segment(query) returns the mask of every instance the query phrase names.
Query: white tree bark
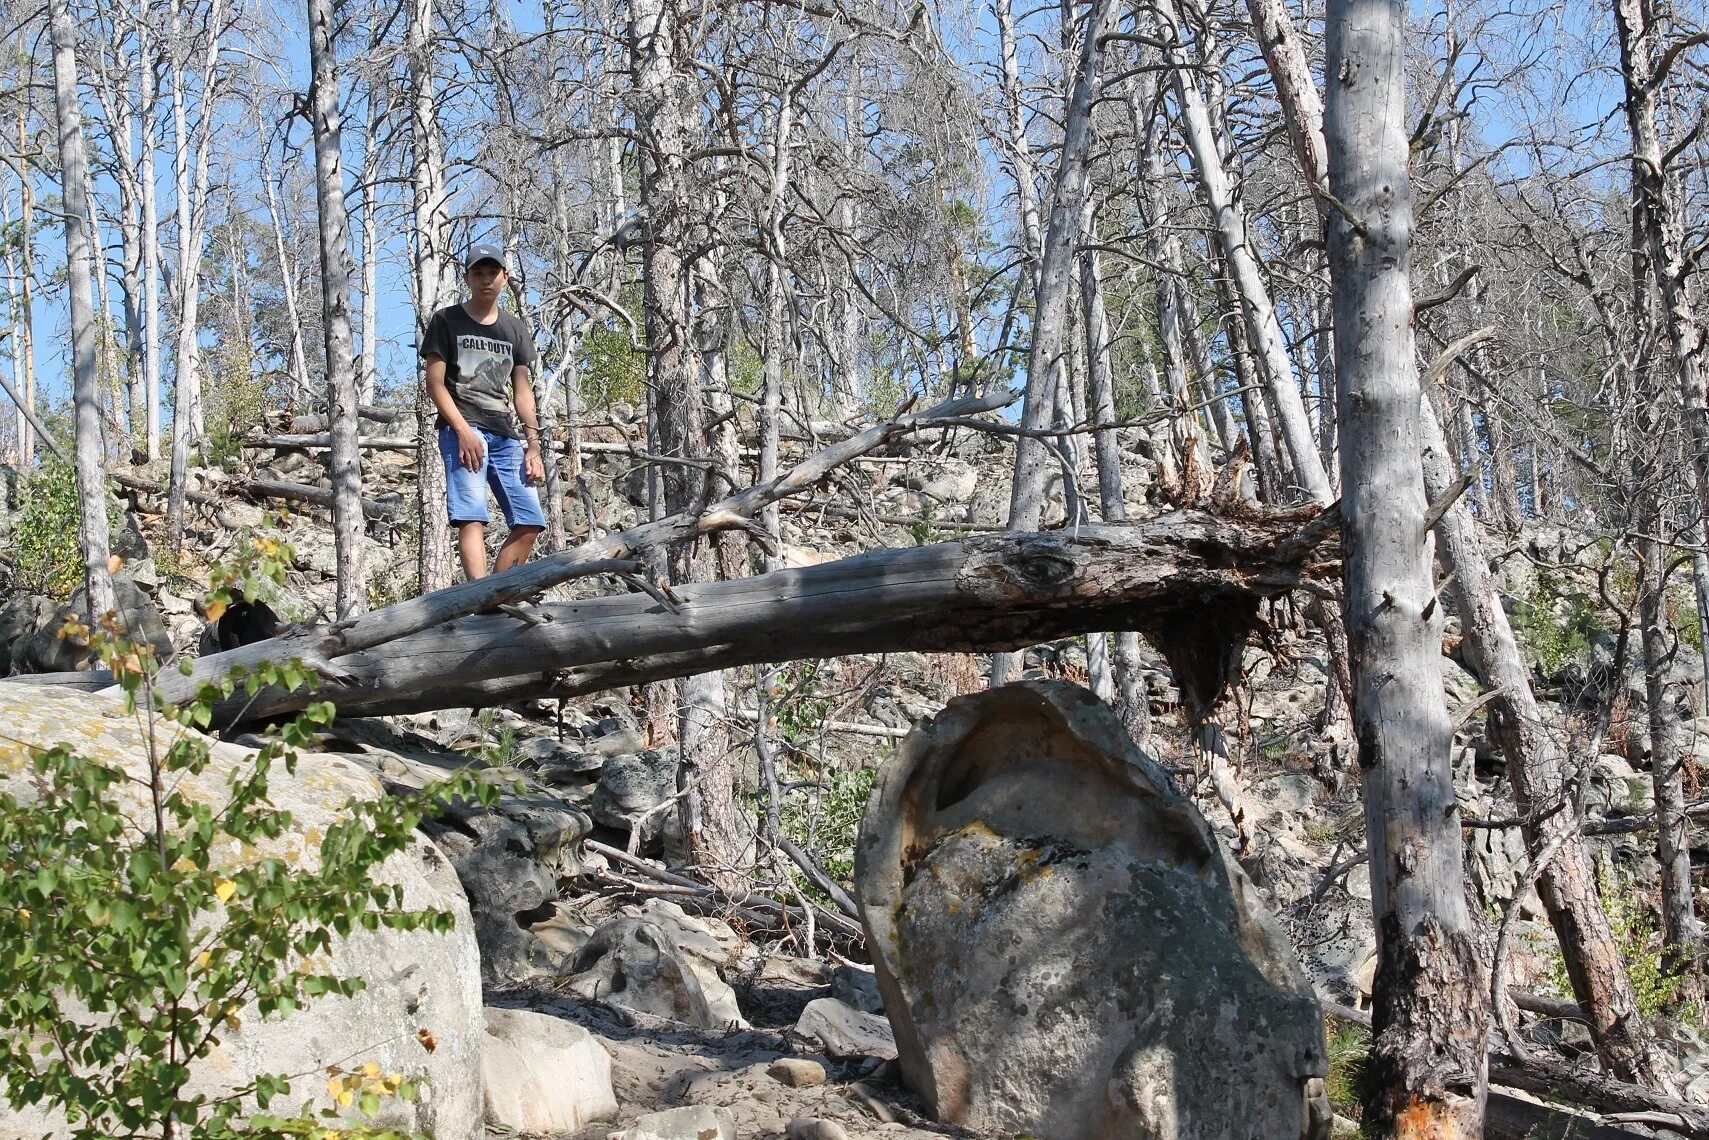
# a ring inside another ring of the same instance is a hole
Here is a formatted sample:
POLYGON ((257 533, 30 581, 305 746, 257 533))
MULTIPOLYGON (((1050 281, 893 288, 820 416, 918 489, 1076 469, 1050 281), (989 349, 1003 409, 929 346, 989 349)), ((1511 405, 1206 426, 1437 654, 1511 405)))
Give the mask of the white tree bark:
POLYGON ((1366 1119, 1383 1135, 1480 1136, 1486 1090, 1484 981, 1464 896, 1460 833, 1450 754, 1453 734, 1441 678, 1441 614, 1431 573, 1421 455, 1421 396, 1414 356, 1410 281, 1411 215, 1404 81, 1404 0, 1330 0, 1327 18, 1327 100, 1328 186, 1348 212, 1331 219, 1330 242, 1339 391, 1346 624, 1351 646, 1355 719, 1365 801, 1373 907, 1379 949, 1372 1053, 1367 1065, 1366 1119))
POLYGON ((260 155, 260 171, 280 275, 282 297, 290 330, 289 362, 291 371, 293 401, 301 407, 310 399, 310 386, 297 288, 298 263, 287 246, 283 213, 281 209, 274 175, 270 169, 270 150, 264 143, 260 155))
POLYGON ((160 407, 162 382, 161 341, 160 254, 158 200, 156 181, 156 59, 150 21, 149 0, 140 0, 138 22, 139 94, 141 234, 141 252, 143 344, 142 363, 147 410, 146 427, 146 456, 151 462, 159 458, 161 449, 160 407))
POLYGON ((93 623, 114 606, 114 592, 109 567, 109 533, 104 462, 105 452, 98 393, 96 329, 92 284, 93 252, 88 228, 87 161, 79 102, 76 53, 77 31, 68 0, 51 0, 50 19, 58 144, 64 207, 63 216, 69 284, 75 419, 75 467, 79 501, 80 546, 88 604, 87 618, 93 623))
MULTIPOLYGON (((413 209, 416 328, 419 336, 434 311, 451 302, 448 211, 433 64, 434 0, 412 0, 408 38, 413 156, 413 209)), ((422 590, 431 591, 450 585, 453 577, 452 541, 446 502, 446 478, 437 442, 435 410, 423 384, 417 384, 416 402, 419 426, 417 458, 418 515, 420 522, 418 569, 422 590)))
MULTIPOLYGON (((34 353, 34 322, 33 285, 35 269, 33 246, 34 223, 33 216, 34 193, 27 165, 20 173, 20 244, 18 346, 17 360, 22 373, 20 384, 22 398, 19 431, 21 464, 28 468, 34 461, 34 429, 30 421, 36 410, 37 398, 34 353)), ((16 121, 18 154, 27 154, 30 150, 27 122, 26 102, 20 98, 17 102, 16 121)))
MULTIPOLYGON (((1234 288, 1239 296, 1251 339, 1279 422, 1278 426, 1301 488, 1311 501, 1328 504, 1334 496, 1304 406, 1267 283, 1252 252, 1246 213, 1230 182, 1192 62, 1176 39, 1165 54, 1175 68, 1174 79, 1182 126, 1234 288)), ((1173 0, 1162 0, 1160 8, 1171 25, 1181 24, 1173 0)))
POLYGON ((220 50, 224 0, 214 0, 208 14, 201 86, 202 109, 194 143, 190 136, 186 82, 190 70, 183 0, 172 0, 170 54, 172 81, 172 112, 174 128, 174 179, 177 205, 178 261, 174 282, 178 296, 172 451, 168 516, 169 542, 174 550, 181 546, 184 527, 184 503, 190 442, 204 433, 201 405, 198 343, 200 274, 205 207, 209 174, 208 148, 214 124, 214 78, 220 50))
POLYGON ((378 383, 378 283, 377 204, 379 180, 379 165, 376 147, 381 124, 376 92, 371 85, 367 96, 369 104, 362 165, 361 263, 362 281, 361 365, 359 376, 359 403, 370 404, 375 402, 378 383))
POLYGON ((312 76, 311 89, 322 280, 328 410, 331 438, 329 464, 333 487, 333 519, 337 576, 337 617, 342 620, 367 610, 367 581, 365 559, 365 525, 361 499, 358 405, 350 310, 350 234, 341 157, 341 123, 332 0, 308 0, 312 76))
MULTIPOLYGON (((1054 179, 1048 222, 1036 282, 1027 382, 1021 425, 1033 432, 1049 427, 1068 356, 1068 315, 1081 216, 1089 184, 1088 155, 1092 140, 1092 112, 1101 86, 1104 43, 1120 9, 1112 0, 1094 0, 1085 17, 1082 48, 1068 101, 1064 139, 1054 179)), ((1034 436, 1018 438, 1008 524, 1011 529, 1036 530, 1042 521, 1052 452, 1052 445, 1034 436)))
POLYGON ((1013 178, 1016 184, 1017 200, 1025 246, 1022 253, 1025 272, 1024 285, 1034 285, 1044 244, 1037 190, 1038 174, 1026 130, 1024 102, 1021 91, 1016 30, 1010 0, 994 0, 994 13, 998 27, 1004 109, 1013 178))

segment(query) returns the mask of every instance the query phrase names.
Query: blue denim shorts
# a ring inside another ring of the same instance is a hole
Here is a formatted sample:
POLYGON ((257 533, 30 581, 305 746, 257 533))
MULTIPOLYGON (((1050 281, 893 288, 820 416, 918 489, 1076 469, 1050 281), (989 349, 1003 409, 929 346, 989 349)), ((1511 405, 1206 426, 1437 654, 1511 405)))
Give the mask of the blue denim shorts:
POLYGON ((458 438, 455 430, 447 425, 438 430, 438 444, 445 467, 449 517, 452 524, 489 521, 487 487, 496 495, 508 527, 531 526, 545 528, 546 521, 536 489, 525 482, 524 475, 525 448, 520 440, 491 433, 479 427, 474 428, 485 444, 482 464, 473 470, 463 466, 458 453, 458 438))

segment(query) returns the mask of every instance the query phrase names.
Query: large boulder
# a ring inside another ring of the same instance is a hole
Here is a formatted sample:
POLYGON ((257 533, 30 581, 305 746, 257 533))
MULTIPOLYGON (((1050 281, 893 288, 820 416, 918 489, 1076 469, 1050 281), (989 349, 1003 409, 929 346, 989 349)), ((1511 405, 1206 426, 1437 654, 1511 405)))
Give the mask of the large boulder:
POLYGON ((423 828, 452 860, 470 902, 485 981, 501 988, 557 971, 558 957, 529 928, 552 917, 559 893, 558 882, 580 872, 579 842, 592 826, 586 815, 558 800, 541 796, 503 796, 490 810, 457 806, 423 828))
POLYGON ((31 642, 38 630, 51 620, 55 607, 52 600, 45 596, 32 594, 18 594, 0 608, 0 676, 15 671, 26 671, 29 666, 31 642))
POLYGON ((579 996, 643 1014, 667 1018, 703 1028, 723 1030, 747 1028, 733 990, 702 957, 679 944, 676 931, 669 923, 633 917, 618 917, 603 923, 593 934, 570 967, 566 988, 579 996))
MULTIPOLYGON (((456 919, 453 932, 359 931, 334 945, 330 972, 364 979, 367 987, 352 997, 322 996, 288 1016, 264 1018, 250 1009, 195 1072, 191 1089, 220 1095, 260 1074, 293 1074, 294 1095, 274 1103, 289 1113, 307 1097, 324 1107, 324 1067, 371 1062, 421 1081, 422 1094, 415 1102, 390 1102, 386 1119, 403 1129, 448 1137, 478 1136, 482 1119, 481 1047, 485 1034, 478 954, 467 903, 450 861, 423 838, 376 870, 377 882, 402 885, 407 909, 445 909, 456 919)), ((59 744, 130 773, 134 782, 120 792, 125 811, 143 824, 148 725, 113 697, 31 685, 0 682, 0 789, 22 798, 35 794, 29 771, 32 754, 59 744)), ((233 858, 280 858, 311 871, 319 859, 319 838, 354 802, 384 794, 375 778, 345 757, 304 755, 294 776, 275 766, 269 777, 270 801, 292 817, 284 833, 233 858)), ((210 741, 211 760, 203 772, 178 776, 178 786, 205 803, 222 803, 229 780, 253 761, 252 749, 210 741)), ((0 1106, 0 1136, 41 1135, 55 1124, 39 1114, 17 1115, 0 1106)), ((188 730, 158 719, 152 731, 166 743, 188 730)))
POLYGON ((618 1109, 611 1078, 611 1061, 602 1044, 587 1029, 561 1018, 529 1010, 491 1007, 486 1010, 486 1038, 482 1059, 488 1125, 531 1134, 572 1132, 591 1121, 613 1119, 618 1109))
POLYGON ((980 1129, 1072 1140, 1164 1135, 1189 1140, 1238 1135, 1256 1140, 1318 1140, 1329 1135, 1331 1115, 1322 1083, 1328 1069, 1320 1008, 1285 936, 1197 810, 1126 734, 1112 711, 1078 685, 1034 681, 962 697, 914 730, 875 781, 857 846, 856 889, 903 1075, 938 1120, 980 1129))
MULTIPOLYGON (((78 587, 69 603, 54 610, 43 620, 38 620, 28 637, 14 644, 13 657, 15 666, 19 672, 66 672, 93 667, 97 663, 92 646, 86 639, 60 637, 61 631, 68 620, 81 617, 87 610, 87 594, 84 587, 78 587)), ((113 578, 115 627, 121 635, 135 642, 152 647, 158 660, 167 661, 173 656, 174 645, 155 602, 141 586, 127 575, 120 575, 113 578)))

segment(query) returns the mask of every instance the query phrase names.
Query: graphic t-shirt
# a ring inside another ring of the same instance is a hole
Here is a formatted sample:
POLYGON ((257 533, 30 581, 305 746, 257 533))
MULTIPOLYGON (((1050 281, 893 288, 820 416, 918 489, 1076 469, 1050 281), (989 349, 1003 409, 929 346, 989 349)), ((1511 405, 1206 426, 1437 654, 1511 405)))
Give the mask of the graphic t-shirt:
MULTIPOLYGON (((446 385, 456 405, 470 425, 510 438, 519 438, 511 406, 513 368, 533 365, 537 358, 530 332, 523 320, 502 311, 490 326, 476 322, 459 303, 433 313, 420 345, 421 357, 437 356, 446 362, 446 385)), ((441 415, 436 426, 447 426, 441 415)))

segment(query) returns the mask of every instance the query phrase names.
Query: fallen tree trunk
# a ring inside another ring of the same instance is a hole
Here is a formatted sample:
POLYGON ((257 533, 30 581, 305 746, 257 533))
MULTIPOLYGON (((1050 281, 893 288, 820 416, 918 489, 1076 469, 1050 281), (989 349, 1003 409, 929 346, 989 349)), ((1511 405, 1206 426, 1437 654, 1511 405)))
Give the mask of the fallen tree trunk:
MULTIPOLYGON (((1230 640, 1257 626, 1259 601, 1297 586, 1310 551, 1294 518, 1229 520, 1198 512, 1178 512, 1129 526, 1082 527, 1078 532, 1002 534, 922 547, 870 552, 827 564, 734 580, 681 586, 664 602, 645 592, 538 606, 526 622, 504 615, 393 621, 395 628, 417 627, 395 638, 363 633, 362 647, 320 648, 329 658, 313 665, 342 682, 313 692, 269 690, 225 703, 215 714, 218 723, 289 713, 316 699, 332 700, 344 715, 379 715, 572 695, 737 665, 844 654, 911 650, 970 652, 1008 649, 1106 628, 1137 629, 1168 649, 1182 685, 1216 682, 1192 661, 1226 662, 1230 640)), ((292 656, 290 637, 202 659, 196 672, 204 678, 235 662, 292 656)), ((433 595, 393 609, 430 603, 433 595)), ((299 641, 299 654, 316 651, 299 641)))
MULTIPOLYGON (((327 432, 331 423, 326 413, 309 413, 301 415, 268 417, 266 426, 293 433, 327 432)), ((363 404, 358 407, 359 420, 385 424, 395 423, 402 411, 397 408, 363 404)))
MULTIPOLYGON (((287 449, 322 450, 331 448, 331 433, 322 433, 260 435, 245 436, 243 443, 245 447, 287 449)), ((413 438, 397 437, 361 437, 356 444, 363 450, 387 450, 410 451, 415 449, 417 443, 413 438)))
MULTIPOLYGON (((331 508, 333 493, 327 489, 285 481, 256 479, 241 483, 238 489, 247 496, 254 498, 270 498, 311 504, 331 508)), ((381 501, 364 498, 361 502, 364 516, 372 520, 394 520, 402 514, 404 504, 400 501, 381 501)))

